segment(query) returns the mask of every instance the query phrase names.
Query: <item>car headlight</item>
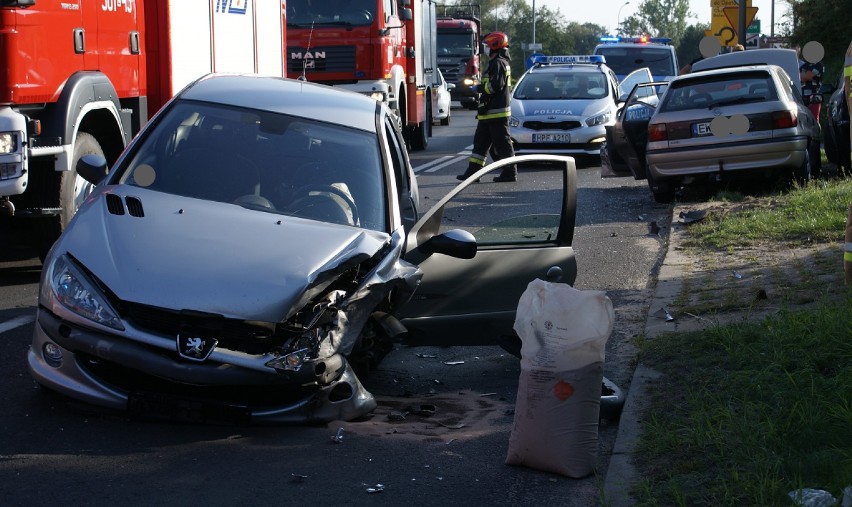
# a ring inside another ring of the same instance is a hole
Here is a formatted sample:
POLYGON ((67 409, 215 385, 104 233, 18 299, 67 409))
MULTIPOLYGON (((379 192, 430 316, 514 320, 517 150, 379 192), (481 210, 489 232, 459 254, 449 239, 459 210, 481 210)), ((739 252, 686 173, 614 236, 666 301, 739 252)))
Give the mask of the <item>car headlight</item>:
POLYGON ((18 137, 17 133, 13 132, 2 132, 0 135, 0 154, 8 154, 17 152, 18 148, 18 137))
POLYGON ((91 279, 69 261, 68 256, 61 256, 56 259, 50 269, 49 274, 42 284, 42 295, 50 297, 72 312, 95 323, 123 332, 124 328, 115 312, 91 279), (45 288, 49 289, 50 293, 46 293, 45 288))
POLYGON ((517 127, 521 124, 520 123, 519 119, 513 116, 511 116, 509 122, 509 126, 512 127, 517 127))
POLYGON ((476 84, 476 82, 473 78, 467 77, 463 79, 463 84, 469 86, 476 84))
POLYGON ((590 127, 598 125, 603 125, 609 122, 612 116, 612 112, 607 112, 585 119, 586 125, 590 127))

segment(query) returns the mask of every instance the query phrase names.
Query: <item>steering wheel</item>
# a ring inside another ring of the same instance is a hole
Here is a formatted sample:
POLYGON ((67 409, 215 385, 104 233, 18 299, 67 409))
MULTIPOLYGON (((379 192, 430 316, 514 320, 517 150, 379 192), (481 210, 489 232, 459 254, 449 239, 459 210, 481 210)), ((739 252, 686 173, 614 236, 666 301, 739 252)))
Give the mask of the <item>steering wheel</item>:
POLYGON ((367 22, 372 22, 373 18, 373 14, 368 10, 365 9, 356 11, 356 15, 363 16, 367 22))
POLYGON ((264 211, 277 209, 269 199, 257 194, 247 194, 234 199, 233 203, 246 208, 264 211))
POLYGON ((318 184, 309 184, 296 189, 293 200, 287 207, 288 212, 302 217, 323 219, 335 223, 346 225, 360 225, 360 219, 356 205, 348 193, 332 185, 318 184), (343 203, 349 208, 349 212, 343 208, 343 203), (332 202, 335 206, 329 207, 332 202))

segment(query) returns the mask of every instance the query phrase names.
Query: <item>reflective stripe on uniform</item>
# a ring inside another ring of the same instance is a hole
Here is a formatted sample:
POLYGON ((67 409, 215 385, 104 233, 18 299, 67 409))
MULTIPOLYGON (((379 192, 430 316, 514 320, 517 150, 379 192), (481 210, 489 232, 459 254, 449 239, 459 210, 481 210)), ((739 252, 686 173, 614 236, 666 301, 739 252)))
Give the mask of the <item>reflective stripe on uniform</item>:
POLYGON ((471 154, 469 158, 469 163, 484 167, 486 161, 485 158, 475 154, 471 154))
POLYGON ((475 115, 477 120, 493 120, 497 118, 507 118, 513 115, 510 111, 502 111, 498 113, 484 114, 475 115))

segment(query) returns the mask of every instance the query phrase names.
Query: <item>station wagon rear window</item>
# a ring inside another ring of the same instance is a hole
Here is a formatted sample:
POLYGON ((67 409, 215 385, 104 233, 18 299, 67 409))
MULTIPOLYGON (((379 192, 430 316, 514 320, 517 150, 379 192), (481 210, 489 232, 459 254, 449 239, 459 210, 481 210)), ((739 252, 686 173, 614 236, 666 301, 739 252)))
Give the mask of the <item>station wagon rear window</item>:
POLYGON ((778 100, 777 90, 770 74, 764 71, 753 71, 703 76, 690 79, 683 79, 672 82, 669 90, 660 106, 659 112, 668 112, 698 109, 711 109, 724 106, 778 100))

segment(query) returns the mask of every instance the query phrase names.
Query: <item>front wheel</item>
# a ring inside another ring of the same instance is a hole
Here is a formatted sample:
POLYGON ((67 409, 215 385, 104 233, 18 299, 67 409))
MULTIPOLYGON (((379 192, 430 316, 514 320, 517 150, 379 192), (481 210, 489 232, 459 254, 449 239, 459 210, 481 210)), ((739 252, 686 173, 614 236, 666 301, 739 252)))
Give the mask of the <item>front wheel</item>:
POLYGON ((40 258, 43 262, 48 252, 56 240, 65 229, 78 208, 93 189, 93 185, 78 175, 77 170, 77 165, 82 156, 92 154, 104 157, 103 150, 95 137, 85 132, 78 132, 75 142, 71 167, 69 171, 57 171, 46 179, 46 184, 43 190, 49 206, 60 208, 58 214, 38 220, 36 233, 39 240, 38 249, 40 258))

